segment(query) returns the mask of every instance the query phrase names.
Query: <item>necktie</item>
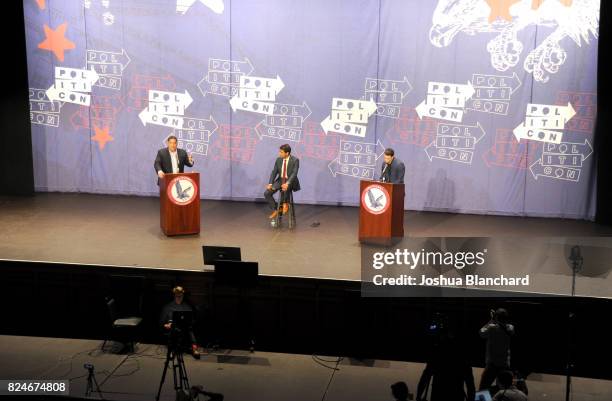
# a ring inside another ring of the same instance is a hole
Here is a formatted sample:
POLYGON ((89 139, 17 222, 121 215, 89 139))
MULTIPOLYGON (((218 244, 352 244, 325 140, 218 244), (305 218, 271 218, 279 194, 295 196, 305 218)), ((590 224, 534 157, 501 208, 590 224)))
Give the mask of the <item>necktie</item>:
POLYGON ((284 159, 283 162, 282 173, 282 177, 283 179, 287 179, 287 159, 284 159))

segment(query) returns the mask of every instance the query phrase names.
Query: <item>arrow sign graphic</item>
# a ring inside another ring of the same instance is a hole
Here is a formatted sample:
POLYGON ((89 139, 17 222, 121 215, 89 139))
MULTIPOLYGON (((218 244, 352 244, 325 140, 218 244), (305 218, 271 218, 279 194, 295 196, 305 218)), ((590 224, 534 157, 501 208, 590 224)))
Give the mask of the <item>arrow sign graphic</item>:
POLYGON ((473 151, 450 148, 439 148, 435 147, 435 142, 432 142, 424 149, 430 161, 436 158, 468 164, 472 164, 473 151))
POLYGON ((552 105, 540 104, 533 104, 529 103, 526 108, 526 115, 532 117, 564 117, 566 122, 570 120, 574 115, 575 117, 576 112, 569 101, 567 106, 552 105))
POLYGON ((439 106, 429 106, 423 100, 416 108, 416 112, 421 120, 425 116, 427 117, 457 122, 461 122, 463 115, 463 110, 456 109, 439 106))
POLYGON ((184 91, 184 93, 172 92, 157 90, 149 90, 149 102, 159 104, 165 104, 173 106, 178 105, 185 109, 194 101, 191 96, 187 90, 184 91))
POLYGON ((497 75, 477 74, 472 74, 472 84, 476 87, 505 88, 511 88, 511 94, 513 94, 522 84, 517 74, 514 72, 512 76, 501 76, 497 75))
POLYGON ((371 78, 366 78, 365 85, 365 89, 366 93, 373 92, 397 92, 401 93, 402 100, 408 93, 412 91, 412 86, 405 75, 401 81, 395 80, 391 80, 371 78))
POLYGON ((206 131, 208 134, 208 138, 218 129, 218 125, 212 116, 208 119, 189 118, 187 117, 183 118, 183 124, 181 130, 191 130, 206 131))
POLYGON ((267 78, 263 77, 247 76, 244 75, 240 77, 240 87, 241 91, 244 89, 249 90, 272 91, 276 95, 284 88, 284 84, 281 78, 277 74, 277 78, 267 78))
POLYGON ((486 134, 484 130, 478 121, 475 126, 470 125, 466 125, 445 123, 438 123, 437 130, 437 134, 440 135, 466 136, 470 136, 475 138, 475 143, 478 143, 484 136, 486 134))
POLYGON ((590 142, 586 138, 583 143, 567 142, 562 142, 558 144, 554 144, 548 143, 544 145, 544 152, 547 153, 561 154, 574 155, 580 154, 583 161, 587 159, 593 152, 593 148, 590 142))
POLYGON ((535 179, 537 180, 539 176, 575 182, 579 182, 580 174, 581 170, 572 168, 556 166, 543 166, 540 159, 539 159, 529 166, 530 171, 535 179))
POLYGON ((305 101, 303 101, 302 105, 275 103, 273 110, 273 115, 282 116, 297 116, 302 117, 302 121, 308 118, 311 114, 311 110, 305 101))
POLYGON ((376 103, 372 99, 366 100, 355 99, 339 98, 334 97, 332 100, 332 110, 345 111, 352 111, 356 112, 360 111, 364 111, 368 113, 368 116, 370 116, 375 112, 377 108, 376 103))
POLYGON ((269 115, 272 115, 274 109, 274 105, 273 103, 243 99, 236 95, 230 99, 230 106, 235 113, 238 109, 239 110, 247 111, 269 115))
POLYGON ((144 126, 150 124, 159 125, 172 128, 182 128, 184 123, 183 118, 179 116, 159 114, 153 113, 148 110, 148 108, 146 108, 139 113, 139 117, 144 126))
POLYGON ((466 100, 472 97, 475 92, 475 90, 471 82, 467 81, 467 84, 458 84, 439 82, 434 82, 430 81, 428 84, 428 94, 437 95, 459 96, 463 96, 466 100))
POLYGON ((246 75, 250 75, 254 70, 253 66, 249 59, 245 57, 244 60, 246 61, 238 61, 222 59, 217 59, 213 58, 209 59, 208 67, 210 71, 234 72, 238 72, 243 73, 246 75))
POLYGON ((61 101, 69 103, 72 103, 84 106, 90 106, 91 96, 88 94, 59 89, 52 85, 46 92, 48 98, 52 101, 61 101))
POLYGON ((560 144, 564 133, 561 132, 543 129, 534 129, 526 127, 524 123, 515 128, 513 131, 515 137, 520 144, 520 139, 533 140, 545 142, 560 144))
POLYGON ((55 80, 77 80, 88 81, 92 85, 98 80, 99 76, 97 72, 93 68, 89 70, 85 69, 80 69, 64 67, 59 67, 55 66, 55 80))
POLYGON ((131 61, 131 60, 123 47, 121 53, 115 52, 87 49, 87 64, 119 64, 121 67, 121 71, 123 71, 131 61))
POLYGON ((321 126, 326 135, 330 132, 334 132, 342 134, 354 136, 363 138, 366 136, 367 126, 364 125, 354 124, 336 120, 332 120, 328 115, 321 123, 321 126))

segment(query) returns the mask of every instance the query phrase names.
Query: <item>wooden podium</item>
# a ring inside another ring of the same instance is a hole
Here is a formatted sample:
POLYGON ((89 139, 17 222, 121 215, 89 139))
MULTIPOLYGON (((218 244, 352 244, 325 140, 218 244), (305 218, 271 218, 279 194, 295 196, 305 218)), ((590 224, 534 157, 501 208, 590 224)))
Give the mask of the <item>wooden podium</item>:
POLYGON ((191 173, 165 174, 164 178, 159 179, 160 195, 160 225, 162 230, 165 235, 170 236, 186 234, 198 234, 200 231, 200 205, 199 182, 199 173, 189 172, 191 173))
POLYGON ((404 184, 394 184, 365 180, 360 181, 360 207, 359 230, 359 241, 363 243, 369 242, 374 243, 390 244, 404 236, 403 222, 404 218, 404 197, 405 189, 404 184))

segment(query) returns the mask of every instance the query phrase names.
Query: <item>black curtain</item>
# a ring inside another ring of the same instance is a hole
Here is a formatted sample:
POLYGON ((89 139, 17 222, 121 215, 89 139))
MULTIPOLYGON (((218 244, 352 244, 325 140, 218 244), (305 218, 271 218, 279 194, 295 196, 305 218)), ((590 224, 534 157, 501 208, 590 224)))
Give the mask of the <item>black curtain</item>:
POLYGON ((611 102, 612 88, 612 68, 611 57, 609 53, 612 48, 611 25, 611 13, 612 5, 609 0, 601 0, 600 16, 598 70, 597 118, 595 132, 595 152, 597 167, 597 206, 596 221, 606 224, 612 224, 612 114, 611 102))
POLYGON ((4 38, 3 77, 0 106, 0 195, 30 195, 34 193, 31 131, 29 113, 29 100, 26 47, 23 1, 8 1, 3 3, 3 11, 5 16, 10 16, 1 24, 2 36, 4 38))

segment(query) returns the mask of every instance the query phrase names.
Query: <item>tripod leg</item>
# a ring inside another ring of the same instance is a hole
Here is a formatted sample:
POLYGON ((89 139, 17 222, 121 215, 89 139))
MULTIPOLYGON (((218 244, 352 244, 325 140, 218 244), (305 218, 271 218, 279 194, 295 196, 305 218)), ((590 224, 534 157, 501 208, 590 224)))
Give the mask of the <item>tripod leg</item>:
POLYGON ((156 398, 156 401, 159 401, 160 396, 165 379, 168 367, 168 365, 171 359, 172 354, 171 353, 170 348, 168 348, 167 354, 162 375, 159 386, 158 391, 156 398))
MULTIPOLYGON (((180 377, 178 381, 177 379, 177 369, 180 369, 180 366, 178 359, 180 358, 180 354, 175 351, 172 358, 173 375, 174 391, 178 390, 180 387, 180 377)), ((179 371, 179 376, 180 374, 180 370, 179 371)))
POLYGON ((99 385, 95 376, 94 374, 93 378, 93 382, 95 385, 95 391, 99 394, 101 398, 103 398, 103 394, 101 390, 100 389, 99 385))
POLYGON ((91 374, 90 374, 87 379, 87 383, 85 393, 85 397, 89 397, 91 395, 92 389, 93 387, 91 378, 91 374))
POLYGON ((184 361, 183 355, 181 352, 178 356, 179 370, 179 377, 181 389, 184 389, 189 390, 189 385, 187 373, 184 361))

